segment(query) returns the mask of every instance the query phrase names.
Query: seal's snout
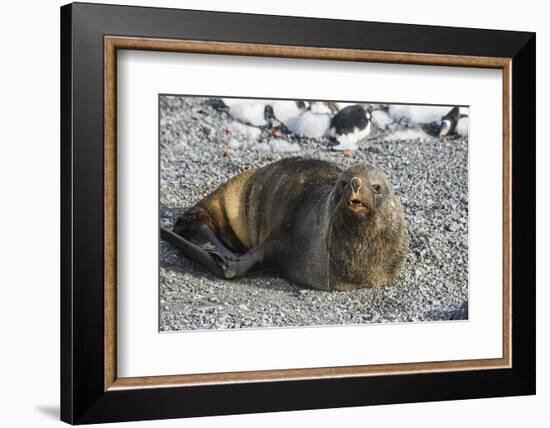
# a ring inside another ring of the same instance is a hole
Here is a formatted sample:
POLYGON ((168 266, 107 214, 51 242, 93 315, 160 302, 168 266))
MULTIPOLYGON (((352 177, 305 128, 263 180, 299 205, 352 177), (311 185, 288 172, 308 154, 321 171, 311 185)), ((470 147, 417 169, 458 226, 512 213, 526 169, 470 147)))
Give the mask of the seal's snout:
POLYGON ((352 188, 354 192, 358 192, 358 191, 361 187, 362 183, 361 179, 357 177, 353 177, 350 183, 352 188))
POLYGON ((347 187, 347 191, 344 196, 347 202, 347 206, 356 214, 365 214, 372 209, 372 202, 369 193, 365 190, 369 187, 364 184, 364 179, 355 176, 351 178, 347 187))

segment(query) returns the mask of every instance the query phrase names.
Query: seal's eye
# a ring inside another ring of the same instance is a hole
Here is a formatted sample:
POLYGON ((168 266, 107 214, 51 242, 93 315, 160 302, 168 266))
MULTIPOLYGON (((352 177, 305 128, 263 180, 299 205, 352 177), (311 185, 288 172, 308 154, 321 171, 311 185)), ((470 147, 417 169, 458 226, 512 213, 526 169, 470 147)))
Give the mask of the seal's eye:
POLYGON ((347 186, 348 182, 344 180, 343 179, 340 183, 341 187, 344 188, 347 186))
POLYGON ((381 185, 379 184, 373 184, 372 187, 373 192, 377 194, 380 193, 381 189, 381 185))

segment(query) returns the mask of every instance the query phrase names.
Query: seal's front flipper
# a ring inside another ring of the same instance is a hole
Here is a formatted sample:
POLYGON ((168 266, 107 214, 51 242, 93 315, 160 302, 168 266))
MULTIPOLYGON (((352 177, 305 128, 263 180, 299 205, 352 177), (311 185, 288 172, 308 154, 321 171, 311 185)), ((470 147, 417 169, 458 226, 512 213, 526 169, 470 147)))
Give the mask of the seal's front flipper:
POLYGON ((206 251, 200 247, 177 234, 167 229, 161 228, 161 238, 170 243, 182 251, 185 256, 201 264, 207 268, 213 273, 221 278, 226 278, 224 271, 212 256, 206 251))
POLYGON ((230 262, 225 268, 224 273, 226 279, 234 279, 239 278, 243 276, 247 273, 255 266, 256 262, 252 260, 245 255, 238 260, 230 262))
POLYGON ((272 255, 277 242, 274 241, 266 241, 259 245, 240 257, 236 260, 232 260, 224 269, 225 277, 229 279, 241 277, 258 267, 264 266, 266 262, 272 255))

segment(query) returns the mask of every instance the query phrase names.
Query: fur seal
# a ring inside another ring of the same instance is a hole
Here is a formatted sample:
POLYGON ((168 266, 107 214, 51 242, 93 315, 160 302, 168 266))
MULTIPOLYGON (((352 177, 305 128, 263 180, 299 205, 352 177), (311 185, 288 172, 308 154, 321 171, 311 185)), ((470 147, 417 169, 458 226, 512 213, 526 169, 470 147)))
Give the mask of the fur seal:
POLYGON ((344 170, 327 161, 301 158, 287 158, 258 169, 247 170, 229 180, 180 216, 173 227, 173 231, 161 229, 162 238, 180 248, 186 256, 199 262, 222 278, 235 278, 260 269, 274 269, 299 286, 327 291, 386 286, 394 280, 402 266, 408 250, 409 240, 402 207, 385 175, 375 167, 367 164, 359 164, 344 170))

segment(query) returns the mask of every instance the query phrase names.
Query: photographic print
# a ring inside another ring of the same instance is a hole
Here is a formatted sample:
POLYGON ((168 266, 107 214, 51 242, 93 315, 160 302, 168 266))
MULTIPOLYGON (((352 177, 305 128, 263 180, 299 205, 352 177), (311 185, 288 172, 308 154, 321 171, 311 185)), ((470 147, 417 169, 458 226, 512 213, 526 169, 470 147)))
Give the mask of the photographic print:
POLYGON ((71 424, 114 422, 525 395, 536 393, 535 280, 535 33, 525 32, 203 11, 76 3, 61 7, 61 109, 60 418, 71 424))
POLYGON ((468 171, 469 107, 450 105, 421 105, 360 101, 255 99, 159 94, 159 218, 160 222, 159 281, 159 331, 167 331, 291 327, 468 320, 468 171))

